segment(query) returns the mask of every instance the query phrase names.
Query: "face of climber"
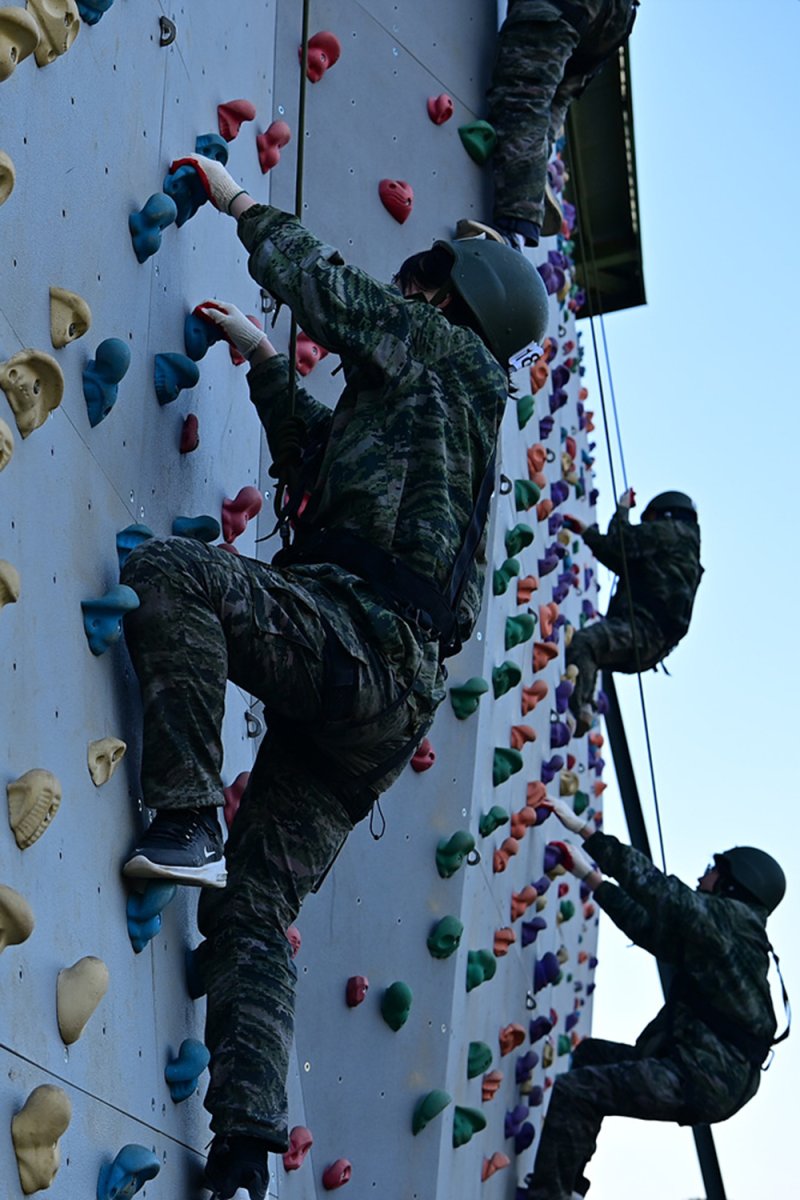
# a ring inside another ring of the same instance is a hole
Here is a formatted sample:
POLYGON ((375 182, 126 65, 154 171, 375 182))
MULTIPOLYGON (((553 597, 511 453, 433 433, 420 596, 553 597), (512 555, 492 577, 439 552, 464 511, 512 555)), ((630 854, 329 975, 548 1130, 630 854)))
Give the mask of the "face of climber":
POLYGON ((707 893, 713 893, 716 889, 721 877, 720 872, 716 865, 712 863, 708 865, 703 875, 698 878, 698 886, 696 890, 707 893))

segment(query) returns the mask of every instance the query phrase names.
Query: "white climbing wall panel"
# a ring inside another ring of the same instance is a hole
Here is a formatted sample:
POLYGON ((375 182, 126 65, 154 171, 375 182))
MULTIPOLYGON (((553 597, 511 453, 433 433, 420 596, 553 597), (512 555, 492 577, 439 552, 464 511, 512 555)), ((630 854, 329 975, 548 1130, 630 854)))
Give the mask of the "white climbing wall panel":
MULTIPOLYGON (((244 374, 218 345, 201 361, 199 383, 162 408, 153 387, 154 355, 182 351, 186 311, 212 295, 258 314, 260 299, 230 221, 204 207, 181 228, 167 227, 159 251, 141 265, 133 254, 127 219, 160 189, 171 158, 193 149, 196 136, 217 131, 217 104, 246 97, 258 112, 230 145, 229 169, 258 197, 293 209, 296 136, 266 178, 259 171, 254 138, 277 117, 296 133, 300 5, 297 0, 187 1, 116 0, 94 26, 83 24, 69 52, 40 70, 29 56, 0 85, 0 148, 15 164, 16 185, 0 211, 0 363, 29 347, 55 356, 65 378, 64 399, 42 427, 23 440, 2 394, 0 416, 15 432, 15 452, 0 476, 0 556, 21 574, 20 601, 0 608, 0 781, 4 786, 35 767, 53 772, 64 796, 44 835, 21 851, 9 827, 0 836, 0 883, 26 897, 36 919, 33 935, 0 956, 0 1195, 21 1198, 10 1121, 36 1086, 55 1082, 69 1095, 74 1116, 61 1141, 61 1166, 47 1194, 61 1200, 95 1196, 99 1171, 129 1142, 153 1151, 162 1169, 140 1192, 154 1200, 191 1195, 209 1136, 200 1092, 176 1106, 164 1081, 164 1067, 186 1037, 202 1037, 203 1003, 188 1000, 183 975, 184 950, 197 942, 194 893, 182 892, 164 909, 162 928, 137 955, 130 946, 120 865, 140 822, 136 686, 122 644, 94 658, 84 635, 80 601, 104 595, 118 580, 115 534, 135 521, 167 535, 176 516, 220 515, 221 500, 248 484, 271 487, 257 421, 249 406, 244 374), (80 1039, 68 1048, 61 1042, 55 1004, 57 972, 89 954, 107 963, 111 983, 80 1039), (81 374, 103 340, 126 341, 132 356, 113 410, 95 429, 89 425, 81 374), (49 287, 73 290, 92 308, 91 329, 60 350, 49 343, 49 287), (128 742, 128 753, 109 782, 96 789, 87 770, 87 744, 110 734, 128 742), (181 426, 190 412, 199 417, 200 445, 191 455, 178 452, 181 426), (175 23, 175 41, 161 46, 161 17, 175 23)), ((516 1153, 505 1120, 568 1064, 569 1038, 589 1032, 595 927, 573 883, 556 877, 539 903, 512 922, 511 896, 541 878, 550 825, 527 830, 503 871, 493 857, 511 832, 508 823, 481 837, 478 820, 495 805, 516 814, 553 754, 574 755, 581 790, 597 808, 587 740, 551 750, 551 717, 563 664, 564 628, 557 635, 558 657, 534 675, 532 639, 506 650, 506 621, 546 604, 573 564, 578 568, 559 608, 573 626, 596 594, 571 543, 550 574, 539 570, 551 537, 547 515, 516 509, 513 481, 529 479, 528 454, 551 407, 552 373, 530 402, 528 371, 519 374, 503 427, 501 470, 513 486, 495 498, 490 532, 487 597, 477 635, 449 668, 452 686, 480 676, 489 686, 473 714, 460 721, 446 700, 430 735, 436 763, 424 772, 407 771, 383 803, 386 835, 375 843, 365 823, 357 829, 321 890, 301 913, 297 1043, 290 1085, 290 1122, 312 1129, 315 1147, 296 1173, 276 1161, 270 1191, 295 1200, 321 1195, 323 1171, 338 1158, 353 1164, 346 1193, 362 1198, 513 1197, 536 1146, 516 1153), (467 993, 468 951, 493 950, 496 932, 510 926, 516 937, 491 978, 467 993), (436 848, 459 830, 471 832, 481 859, 444 879, 436 872, 436 848), (521 749, 522 770, 493 787, 496 748, 508 749, 515 725, 531 725, 537 736, 521 749), (393 1033, 380 1017, 382 991, 400 979, 414 998, 406 1025, 393 1033), (425 939, 446 914, 464 924, 459 948, 446 960, 430 957, 425 939), (495 596, 491 576, 510 557, 540 582, 528 601, 518 604, 516 576, 495 596), (410 1132, 416 1102, 438 1088, 452 1101, 417 1137, 410 1132), (481 1112, 486 1126, 456 1150, 452 1145, 455 1106, 481 1112), (533 994, 534 964, 548 952, 561 954, 561 979, 533 994), (479 1041, 491 1047, 492 1066, 467 1079, 468 1046, 479 1041), (367 975, 371 987, 360 1007, 347 1008, 344 989, 352 975, 367 975), (522 678, 495 698, 492 671, 511 661, 522 678), (553 1032, 531 1047, 528 1022, 553 1009, 553 1032), (523 716, 522 689, 546 680, 549 695, 523 716), (520 1024, 525 1041, 501 1056, 500 1029, 520 1024), (533 1048, 540 1058, 521 1091, 516 1063, 533 1048), (506 537, 520 523, 536 536, 512 555, 506 537), (493 1100, 481 1099, 485 1070, 502 1071, 493 1100), (546 920, 536 942, 523 947, 523 921, 546 920), (483 1164, 499 1153, 511 1162, 482 1183, 483 1164)), ((311 32, 332 29, 342 42, 341 60, 308 92, 304 218, 313 230, 378 277, 389 278, 406 255, 451 232, 457 217, 488 214, 488 174, 465 153, 457 128, 482 116, 497 14, 481 1, 311 0, 311 32), (399 226, 377 199, 382 178, 408 180, 415 192, 414 212, 399 226), (441 127, 428 120, 426 100, 444 92, 454 99, 454 117, 441 127)), ((561 475, 566 436, 574 436, 586 495, 592 486, 587 442, 568 283, 551 301, 554 369, 566 363, 565 404, 554 413, 543 500, 561 475)), ((226 715, 224 783, 250 768, 256 748, 245 719, 249 698, 230 688, 226 715)), ((305 381, 314 395, 333 404, 339 391, 334 360, 325 359, 305 381)), ((589 503, 572 488, 564 507, 587 517, 589 503)), ((539 1129, 543 1105, 516 1121, 539 1129)), ((255 554, 254 522, 237 544, 255 554)), ((535 253, 539 263, 559 247, 553 238, 535 253)))

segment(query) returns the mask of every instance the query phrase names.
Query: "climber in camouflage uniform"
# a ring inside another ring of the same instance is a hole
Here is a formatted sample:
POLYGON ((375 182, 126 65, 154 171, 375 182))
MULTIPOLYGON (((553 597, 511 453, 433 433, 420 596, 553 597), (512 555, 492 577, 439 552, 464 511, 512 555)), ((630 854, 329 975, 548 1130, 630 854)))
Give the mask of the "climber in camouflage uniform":
POLYGON ((595 900, 627 937, 657 957, 672 972, 666 1004, 631 1046, 587 1037, 574 1050, 570 1070, 556 1078, 532 1174, 527 1181, 527 1200, 568 1200, 585 1195, 589 1185, 582 1172, 594 1152, 603 1117, 614 1115, 691 1124, 709 1124, 726 1120, 746 1104, 758 1090, 761 1066, 775 1041, 776 1024, 768 979, 770 944, 765 928, 767 918, 784 897, 786 877, 773 857, 754 847, 736 847, 715 856, 694 890, 675 877, 662 874, 644 854, 584 824, 565 800, 555 799, 547 803, 568 830, 585 839, 584 848, 556 841, 564 866, 592 891, 595 900), (618 882, 604 880, 595 863, 618 882))
POLYGON ((206 1185, 223 1200, 245 1187, 253 1200, 262 1200, 267 1188, 267 1153, 288 1149, 286 1079, 293 1034, 295 970, 286 933, 308 892, 318 887, 348 834, 409 761, 444 695, 442 661, 470 635, 481 603, 483 568, 475 559, 494 482, 494 448, 507 397, 507 363, 514 353, 545 334, 547 295, 536 269, 507 247, 483 242, 440 243, 404 263, 396 286, 381 284, 344 261, 287 213, 254 202, 218 163, 194 156, 172 166, 192 165, 216 207, 236 217, 254 279, 289 308, 306 334, 342 358, 346 388, 332 412, 299 387, 291 400, 289 361, 231 304, 208 304, 202 311, 250 361, 249 388, 276 462, 292 466, 288 504, 296 534, 270 565, 183 538, 149 540, 130 555, 122 575, 141 600, 126 626, 126 638, 141 687, 144 717, 142 782, 145 804, 157 813, 123 868, 127 876, 205 885, 197 918, 205 940, 194 954, 192 991, 208 993, 206 1040, 212 1056, 206 1103, 215 1135, 205 1170, 206 1185), (225 848, 226 875, 216 810, 223 803, 221 727, 226 677, 263 702, 268 728, 225 848))
POLYGON ((688 632, 695 595, 704 571, 700 563, 700 533, 694 502, 682 492, 664 492, 653 498, 643 512, 640 525, 631 525, 629 518, 635 495, 630 489, 623 494, 605 535, 568 514, 564 518, 565 527, 580 535, 598 560, 620 576, 605 618, 575 632, 567 651, 566 662, 578 667, 578 679, 569 703, 577 721, 576 733, 579 737, 591 727, 594 717, 592 702, 598 668, 632 674, 655 667, 688 632))

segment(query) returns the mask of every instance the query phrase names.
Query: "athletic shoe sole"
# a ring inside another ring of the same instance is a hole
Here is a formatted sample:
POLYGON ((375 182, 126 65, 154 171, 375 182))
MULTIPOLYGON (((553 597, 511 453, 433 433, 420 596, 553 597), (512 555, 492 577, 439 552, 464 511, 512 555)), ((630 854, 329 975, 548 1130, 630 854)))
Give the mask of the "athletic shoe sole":
POLYGON ((222 888, 226 886, 227 874, 224 861, 220 860, 194 867, 155 863, 142 854, 136 854, 124 864, 122 871, 125 876, 133 878, 162 879, 189 886, 222 888))

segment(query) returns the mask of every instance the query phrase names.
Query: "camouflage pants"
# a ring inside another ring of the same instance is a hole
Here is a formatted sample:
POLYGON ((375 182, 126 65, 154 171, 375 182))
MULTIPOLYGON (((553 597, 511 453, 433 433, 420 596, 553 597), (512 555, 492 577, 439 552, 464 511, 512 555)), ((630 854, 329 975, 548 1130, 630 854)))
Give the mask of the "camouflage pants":
POLYGON ((633 625, 629 619, 610 616, 597 621, 575 632, 566 653, 566 665, 576 665, 579 673, 575 688, 570 699, 570 706, 574 713, 590 703, 594 695, 598 670, 603 669, 629 674, 651 669, 659 663, 671 648, 656 624, 643 616, 636 615, 633 625))
POLYGON ((367 814, 372 800, 398 775, 430 721, 439 698, 437 649, 411 639, 407 662, 390 664, 363 633, 357 616, 325 592, 310 567, 282 570, 188 539, 149 541, 130 554, 121 578, 139 594, 140 607, 125 619, 126 640, 141 686, 143 713, 142 787, 146 806, 158 809, 222 804, 222 721, 227 678, 264 702, 269 726, 226 846, 227 888, 202 894, 198 919, 206 938, 197 959, 208 995, 206 1034, 213 1061, 206 1102, 213 1131, 262 1136, 278 1151, 288 1147, 286 1081, 293 1031, 296 974, 285 934, 306 895, 320 883, 356 820, 367 814), (373 782, 366 789, 358 782, 371 773, 373 782))
POLYGON ((571 1069, 556 1079, 542 1131, 533 1172, 528 1181, 528 1200, 569 1200, 575 1190, 585 1194, 584 1167, 593 1154, 603 1118, 613 1115, 660 1121, 677 1121, 682 1117, 686 1102, 684 1077, 677 1064, 667 1058, 640 1058, 633 1046, 588 1037, 578 1045, 573 1055, 571 1069))
POLYGON ((548 161, 572 101, 579 95, 586 83, 586 72, 580 66, 580 56, 595 55, 600 59, 623 39, 630 22, 631 0, 573 0, 565 13, 557 0, 509 0, 507 16, 499 34, 496 56, 488 98, 488 118, 499 138, 492 159, 495 193, 493 218, 522 220, 541 227, 544 215, 544 192, 548 161), (580 11, 582 29, 575 28, 576 9, 580 11))

